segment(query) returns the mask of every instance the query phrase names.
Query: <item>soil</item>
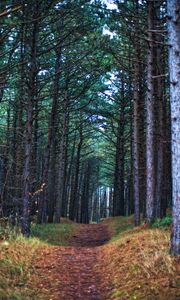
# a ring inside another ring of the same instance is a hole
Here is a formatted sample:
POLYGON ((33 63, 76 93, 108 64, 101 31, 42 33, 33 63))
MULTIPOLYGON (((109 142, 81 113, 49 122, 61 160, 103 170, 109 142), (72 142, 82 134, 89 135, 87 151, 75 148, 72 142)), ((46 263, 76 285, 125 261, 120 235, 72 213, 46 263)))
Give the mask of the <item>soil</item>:
POLYGON ((110 237, 110 235, 106 226, 102 224, 89 225, 80 225, 80 229, 72 239, 69 247, 54 246, 43 250, 41 257, 36 263, 35 268, 35 275, 38 280, 38 289, 40 289, 44 296, 43 300, 47 299, 50 300, 110 300, 109 293, 111 288, 106 285, 103 281, 103 275, 101 272, 101 266, 97 259, 97 254, 101 246, 107 242, 110 237))

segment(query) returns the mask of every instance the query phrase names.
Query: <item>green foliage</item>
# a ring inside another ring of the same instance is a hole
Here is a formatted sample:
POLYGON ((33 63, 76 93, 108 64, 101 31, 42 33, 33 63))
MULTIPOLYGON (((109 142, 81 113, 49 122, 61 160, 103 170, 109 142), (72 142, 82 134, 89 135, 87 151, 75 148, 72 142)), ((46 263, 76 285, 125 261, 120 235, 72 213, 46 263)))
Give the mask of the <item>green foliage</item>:
POLYGON ((74 224, 66 224, 62 223, 64 224, 47 224, 43 225, 33 224, 31 230, 31 236, 39 239, 44 242, 52 245, 67 246, 69 241, 74 234, 76 229, 76 225, 74 224))
POLYGON ((168 216, 162 219, 156 219, 154 223, 152 225, 153 228, 166 227, 170 226, 172 223, 172 217, 170 216, 168 216))

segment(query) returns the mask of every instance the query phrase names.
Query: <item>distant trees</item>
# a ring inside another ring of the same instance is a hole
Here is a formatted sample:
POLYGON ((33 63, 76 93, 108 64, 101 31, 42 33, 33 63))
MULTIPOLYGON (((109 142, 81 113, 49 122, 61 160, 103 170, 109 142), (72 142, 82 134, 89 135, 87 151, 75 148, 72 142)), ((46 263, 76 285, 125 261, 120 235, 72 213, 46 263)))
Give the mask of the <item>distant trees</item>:
MULTIPOLYGON (((171 149, 170 134, 172 121, 173 177, 173 195, 179 190, 175 184, 178 177, 177 147, 178 133, 178 103, 177 99, 179 91, 178 65, 179 53, 179 1, 168 1, 168 6, 170 53, 170 78, 171 110, 168 91, 167 65, 166 5, 165 1, 115 1, 118 9, 110 11, 102 1, 39 1, 15 1, 8 7, 2 3, 0 15, 1 30, 0 35, 0 98, 1 102, 0 121, 0 214, 11 219, 12 225, 17 222, 21 224, 23 234, 29 236, 31 218, 37 219, 37 223, 52 222, 60 223, 61 217, 68 217, 72 220, 86 223, 97 220, 110 214, 114 216, 135 213, 135 226, 140 224, 141 214, 149 224, 166 214, 166 209, 171 206, 171 149), (170 109, 172 116, 170 123, 170 109)), ((179 204, 177 199, 173 196, 174 218, 172 252, 178 253, 179 204)))
POLYGON ((0 148, 1 166, 0 182, 1 194, 1 216, 9 217, 13 224, 20 223, 24 235, 29 235, 31 218, 37 216, 38 223, 49 222, 60 222, 60 216, 68 216, 75 221, 88 222, 94 216, 100 217, 100 210, 102 195, 98 196, 99 190, 99 175, 94 175, 100 168, 100 161, 98 157, 101 153, 96 154, 97 144, 92 137, 100 134, 98 122, 98 116, 95 111, 99 97, 98 93, 104 90, 103 78, 110 69, 110 55, 104 52, 102 45, 104 40, 102 33, 105 20, 102 19, 103 9, 98 1, 93 5, 85 1, 53 1, 49 3, 42 1, 21 1, 20 6, 16 0, 16 6, 8 7, 2 4, 1 9, 0 20, 3 25, 1 33, 1 55, 0 72, 2 78, 1 87, 1 123, 0 132, 1 144, 0 148), (96 205, 97 214, 91 213, 96 205), (91 109, 87 110, 88 105, 91 109))

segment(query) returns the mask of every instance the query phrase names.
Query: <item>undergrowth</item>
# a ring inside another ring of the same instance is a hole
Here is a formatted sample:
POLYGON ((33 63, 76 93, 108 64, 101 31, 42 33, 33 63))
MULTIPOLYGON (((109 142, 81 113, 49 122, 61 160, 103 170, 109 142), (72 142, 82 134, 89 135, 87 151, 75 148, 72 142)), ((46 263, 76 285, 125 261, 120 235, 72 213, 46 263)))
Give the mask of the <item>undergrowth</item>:
POLYGON ((33 290, 26 285, 32 273, 33 269, 32 264, 33 264, 33 260, 36 254, 36 251, 41 245, 39 240, 33 238, 27 239, 21 236, 22 235, 18 235, 12 239, 12 235, 9 240, 5 240, 0 243, 0 300, 22 300, 39 299, 38 296, 37 291, 33 290))
POLYGON ((34 237, 35 237, 46 243, 53 245, 60 246, 68 246, 70 240, 73 234, 75 233, 76 229, 76 225, 72 223, 69 223, 65 222, 61 224, 47 224, 43 225, 33 224, 31 228, 31 236, 34 237))
POLYGON ((112 217, 104 220, 103 223, 107 225, 110 231, 112 237, 109 242, 110 243, 115 241, 119 239, 119 235, 122 233, 132 229, 134 226, 134 221, 133 216, 129 216, 131 217, 112 217))
POLYGON ((120 217, 116 217, 105 221, 114 235, 111 241, 108 245, 103 246, 99 252, 99 257, 102 263, 102 274, 111 274, 106 278, 112 284, 112 292, 109 298, 116 300, 136 299, 153 300, 171 300, 180 299, 180 258, 170 256, 169 251, 170 231, 167 225, 167 218, 163 223, 166 227, 153 228, 146 225, 140 226, 136 228, 130 229, 131 224, 133 228, 133 217, 128 218, 120 217))
POLYGON ((37 225, 33 224, 31 228, 31 237, 27 239, 22 236, 18 227, 13 228, 6 222, 0 222, 0 300, 38 300, 43 299, 40 291, 33 287, 37 286, 31 282, 32 278, 34 260, 38 258, 41 254, 41 249, 50 246, 47 244, 56 245, 68 245, 68 243, 75 230, 75 225, 69 221, 63 220, 63 224, 55 224, 37 225))
MULTIPOLYGON (((180 258, 170 256, 169 249, 170 232, 169 227, 171 220, 169 216, 162 220, 158 220, 150 227, 145 225, 133 228, 133 216, 129 217, 117 217, 104 220, 103 223, 107 225, 112 235, 112 238, 109 243, 99 248, 97 257, 101 263, 101 273, 105 274, 103 280, 107 280, 107 285, 112 284, 112 292, 108 299, 117 300, 139 299, 148 300, 171 300, 180 299, 180 258)), ((0 226, 0 300, 43 300, 42 292, 35 288, 37 286, 32 281, 34 259, 41 255, 41 250, 52 245, 60 245, 67 246, 78 227, 74 224, 65 220, 62 224, 32 225, 31 238, 27 239, 20 234, 18 228, 12 229, 7 223, 5 227, 0 226)))
POLYGON ((168 227, 172 224, 172 216, 168 216, 166 217, 162 218, 164 219, 156 219, 154 223, 152 225, 153 228, 168 227))

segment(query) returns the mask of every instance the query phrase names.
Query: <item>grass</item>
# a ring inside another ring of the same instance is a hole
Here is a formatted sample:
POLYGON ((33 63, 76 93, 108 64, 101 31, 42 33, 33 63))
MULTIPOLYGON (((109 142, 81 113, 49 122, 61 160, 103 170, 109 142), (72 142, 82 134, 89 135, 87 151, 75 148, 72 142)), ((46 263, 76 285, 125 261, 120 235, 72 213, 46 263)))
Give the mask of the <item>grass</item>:
POLYGON ((35 237, 46 243, 51 245, 62 246, 68 246, 69 242, 69 241, 76 230, 76 225, 72 223, 63 223, 61 224, 49 224, 41 225, 35 224, 32 226, 31 233, 32 237, 35 237))
MULTIPOLYGON (((102 223, 107 225, 112 235, 112 239, 105 245, 98 248, 97 254, 101 267, 101 272, 107 285, 111 284, 112 290, 109 300, 131 300, 135 299, 150 300, 174 300, 180 299, 180 258, 170 256, 169 251, 170 227, 171 219, 157 220, 151 228, 146 225, 133 228, 133 216, 130 217, 117 217, 104 220, 102 223)), ((71 238, 79 227, 75 224, 64 219, 62 224, 32 225, 32 233, 31 238, 27 239, 20 235, 18 228, 13 229, 6 224, 5 226, 0 226, 0 300, 43 300, 42 290, 37 289, 32 275, 34 271, 33 267, 35 259, 41 256, 43 252, 50 249, 51 245, 68 246, 71 238)))
POLYGON ((32 233, 29 239, 23 237, 20 233, 18 228, 13 229, 6 223, 0 225, 0 300, 43 300, 42 296, 40 291, 34 288, 37 285, 30 281, 32 281, 33 268, 34 260, 40 256, 44 248, 54 245, 67 246, 72 235, 74 234, 76 227, 73 223, 63 220, 63 224, 32 225, 32 233))
POLYGON ((4 241, 0 243, 0 300, 22 300, 39 299, 36 291, 32 289, 26 285, 33 271, 33 260, 36 254, 36 250, 42 245, 37 239, 26 239, 19 235, 13 240, 12 238, 4 241))
POLYGON ((112 236, 111 240, 108 242, 111 243, 119 239, 119 235, 129 230, 133 229, 134 225, 134 223, 133 216, 129 217, 114 217, 106 219, 103 222, 103 224, 107 225, 109 229, 112 236))
POLYGON ((170 230, 166 228, 151 228, 145 225, 133 228, 133 217, 128 218, 118 217, 116 218, 111 218, 105 222, 109 227, 113 235, 112 239, 108 245, 103 246, 99 252, 99 259, 101 260, 102 270, 102 274, 110 274, 107 281, 111 282, 112 287, 112 294, 110 295, 110 299, 119 300, 134 299, 155 300, 170 300, 180 299, 180 258, 170 256, 169 251, 170 230))

